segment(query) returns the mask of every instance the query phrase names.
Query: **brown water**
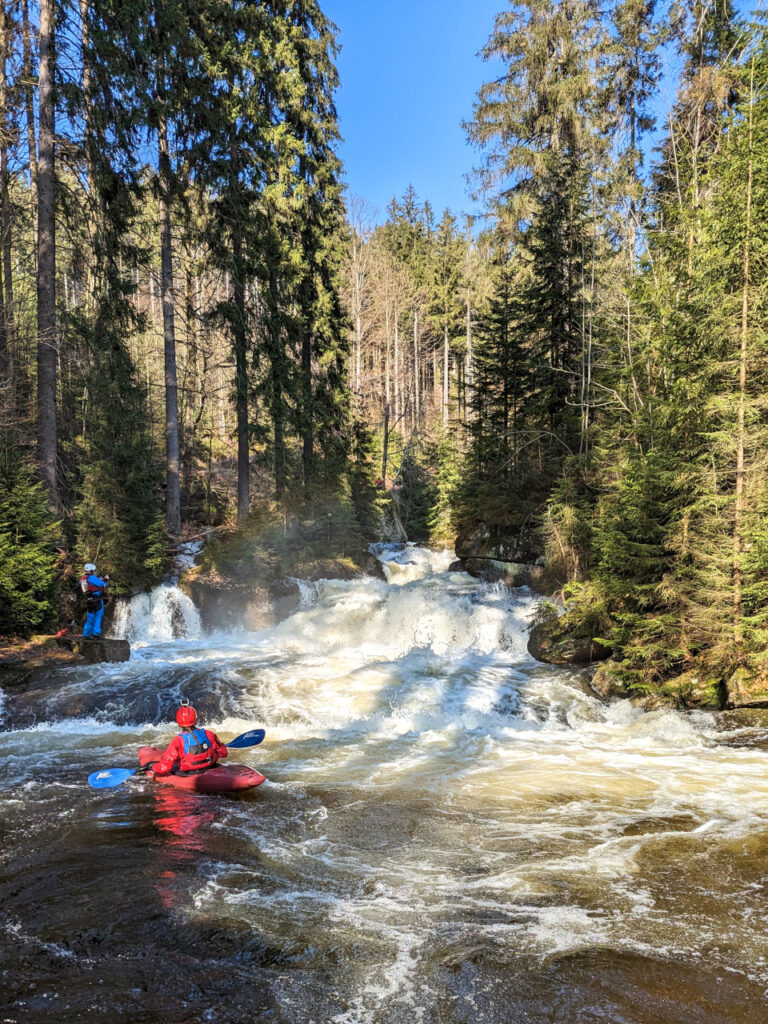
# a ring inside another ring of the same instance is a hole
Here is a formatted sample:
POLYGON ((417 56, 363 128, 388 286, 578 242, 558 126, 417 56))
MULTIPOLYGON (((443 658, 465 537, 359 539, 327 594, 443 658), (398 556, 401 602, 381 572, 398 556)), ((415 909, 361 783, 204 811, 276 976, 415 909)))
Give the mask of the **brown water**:
POLYGON ((525 625, 534 601, 445 571, 446 559, 413 549, 389 566, 390 584, 372 580, 305 587, 306 605, 280 626, 260 634, 200 635, 195 613, 168 590, 126 609, 123 626, 138 633, 132 661, 124 666, 69 670, 55 684, 6 693, 2 711, 0 917, 2 929, 0 1022, 300 1022, 304 1024, 507 1024, 511 1022, 673 1024, 768 1021, 768 722, 765 718, 651 713, 595 701, 578 675, 537 665, 525 654, 525 625), (168 720, 180 695, 188 696, 223 738, 262 724, 268 741, 232 757, 263 769, 270 782, 243 797, 183 794, 137 778, 114 790, 92 791, 84 780, 97 767, 132 765, 138 745, 170 739, 168 720), (187 639, 170 639, 172 621, 187 620, 187 639))

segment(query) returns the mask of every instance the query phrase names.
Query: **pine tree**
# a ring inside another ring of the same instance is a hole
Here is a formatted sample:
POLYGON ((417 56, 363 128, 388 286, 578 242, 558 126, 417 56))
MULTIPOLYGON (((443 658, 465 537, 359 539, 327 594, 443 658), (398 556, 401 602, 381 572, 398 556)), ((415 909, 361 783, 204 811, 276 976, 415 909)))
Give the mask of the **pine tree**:
POLYGON ((471 522, 485 521, 516 531, 546 492, 540 448, 537 444, 536 418, 531 413, 536 377, 532 364, 529 340, 521 329, 524 314, 521 297, 524 270, 516 251, 503 237, 498 237, 490 269, 494 286, 487 307, 476 321, 473 386, 471 400, 473 414, 470 426, 471 446, 468 458, 470 471, 463 488, 464 516, 471 522), (534 475, 531 471, 536 461, 539 486, 531 491, 534 475))
POLYGON ((38 117, 39 121, 39 154, 37 184, 38 207, 37 214, 38 249, 37 274, 38 366, 38 455, 42 478, 45 483, 52 511, 56 512, 60 506, 58 471, 57 416, 56 404, 57 386, 56 265, 55 200, 55 109, 54 86, 55 52, 55 0, 40 0, 38 117))
POLYGON ((451 340, 456 329, 462 312, 459 285, 461 275, 463 251, 463 240, 456 230, 456 221, 450 211, 446 209, 434 235, 431 257, 431 279, 432 319, 442 340, 442 377, 441 404, 443 426, 447 425, 449 417, 450 391, 449 385, 450 377, 451 340))
POLYGON ((7 436, 0 439, 0 636, 28 635, 35 630, 50 627, 55 619, 55 574, 52 556, 47 496, 42 484, 34 481, 32 468, 22 460, 18 447, 7 436))

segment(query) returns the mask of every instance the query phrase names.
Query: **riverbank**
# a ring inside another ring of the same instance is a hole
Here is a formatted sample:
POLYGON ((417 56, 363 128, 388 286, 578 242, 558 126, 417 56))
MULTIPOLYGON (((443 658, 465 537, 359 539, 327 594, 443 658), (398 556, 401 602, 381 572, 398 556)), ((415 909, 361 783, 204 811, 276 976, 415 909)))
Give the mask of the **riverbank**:
POLYGON ((74 666, 104 663, 117 663, 129 660, 131 648, 126 640, 107 638, 88 638, 71 634, 66 636, 35 636, 29 639, 11 638, 0 638, 0 686, 15 686, 28 681, 34 675, 53 672, 74 666))
POLYGON ((580 607, 563 609, 550 601, 543 604, 529 636, 528 651, 540 663, 561 666, 573 665, 590 669, 592 689, 603 699, 630 699, 646 710, 669 707, 681 710, 703 709, 715 711, 768 708, 768 663, 756 660, 720 672, 702 662, 689 664, 682 672, 638 678, 637 673, 629 673, 605 638, 610 632, 611 624, 608 612, 593 605, 591 610, 580 607))
POLYGON ((649 620, 636 617, 618 630, 617 624, 628 617, 626 608, 604 597, 591 582, 574 583, 570 572, 565 572, 562 558, 548 558, 545 544, 535 531, 521 531, 517 536, 481 523, 462 533, 456 540, 456 567, 488 583, 498 582, 512 588, 527 587, 544 598, 531 629, 527 650, 541 664, 588 669, 595 693, 604 699, 629 699, 647 711, 666 707, 682 710, 768 709, 768 659, 761 653, 747 653, 734 643, 730 659, 721 657, 719 666, 703 652, 693 656, 688 651, 659 650, 656 658, 650 653, 654 643, 663 648, 660 637, 641 634, 649 620))

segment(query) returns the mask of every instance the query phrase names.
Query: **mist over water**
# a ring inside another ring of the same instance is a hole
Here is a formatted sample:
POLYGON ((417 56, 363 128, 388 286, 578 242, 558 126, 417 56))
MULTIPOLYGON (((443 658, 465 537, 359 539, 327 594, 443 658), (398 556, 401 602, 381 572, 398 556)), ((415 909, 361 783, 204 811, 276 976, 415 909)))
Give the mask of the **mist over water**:
POLYGON ((764 1019, 768 974, 765 916, 768 909, 768 727, 758 716, 738 724, 721 716, 640 711, 629 704, 599 702, 579 673, 536 664, 527 653, 527 626, 537 600, 529 593, 484 585, 465 574, 448 572, 451 553, 383 545, 377 551, 388 578, 302 584, 300 608, 281 624, 258 633, 202 634, 196 611, 177 587, 163 587, 124 606, 118 627, 133 639, 133 659, 123 665, 68 669, 56 683, 6 693, 0 704, 5 756, 0 763, 4 849, 0 893, 11 985, 9 1020, 51 1020, 66 1007, 90 1020, 334 1021, 338 1024, 541 1021, 756 1021, 764 1019), (95 793, 84 782, 95 767, 133 766, 138 745, 167 743, 177 702, 183 695, 224 740, 260 724, 268 731, 264 745, 231 755, 262 770, 270 781, 239 799, 178 793, 143 779, 95 793))

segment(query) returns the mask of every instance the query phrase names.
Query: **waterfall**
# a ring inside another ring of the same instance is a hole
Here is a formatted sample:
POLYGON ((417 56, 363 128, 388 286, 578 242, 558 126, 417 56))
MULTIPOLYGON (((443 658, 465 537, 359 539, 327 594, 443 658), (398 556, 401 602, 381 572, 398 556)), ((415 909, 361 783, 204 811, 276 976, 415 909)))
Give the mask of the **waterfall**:
POLYGON ((202 634, 200 616, 191 599, 176 585, 162 584, 149 593, 139 594, 127 601, 120 601, 117 607, 113 628, 114 634, 135 642, 168 641, 181 638, 196 639, 202 634))

